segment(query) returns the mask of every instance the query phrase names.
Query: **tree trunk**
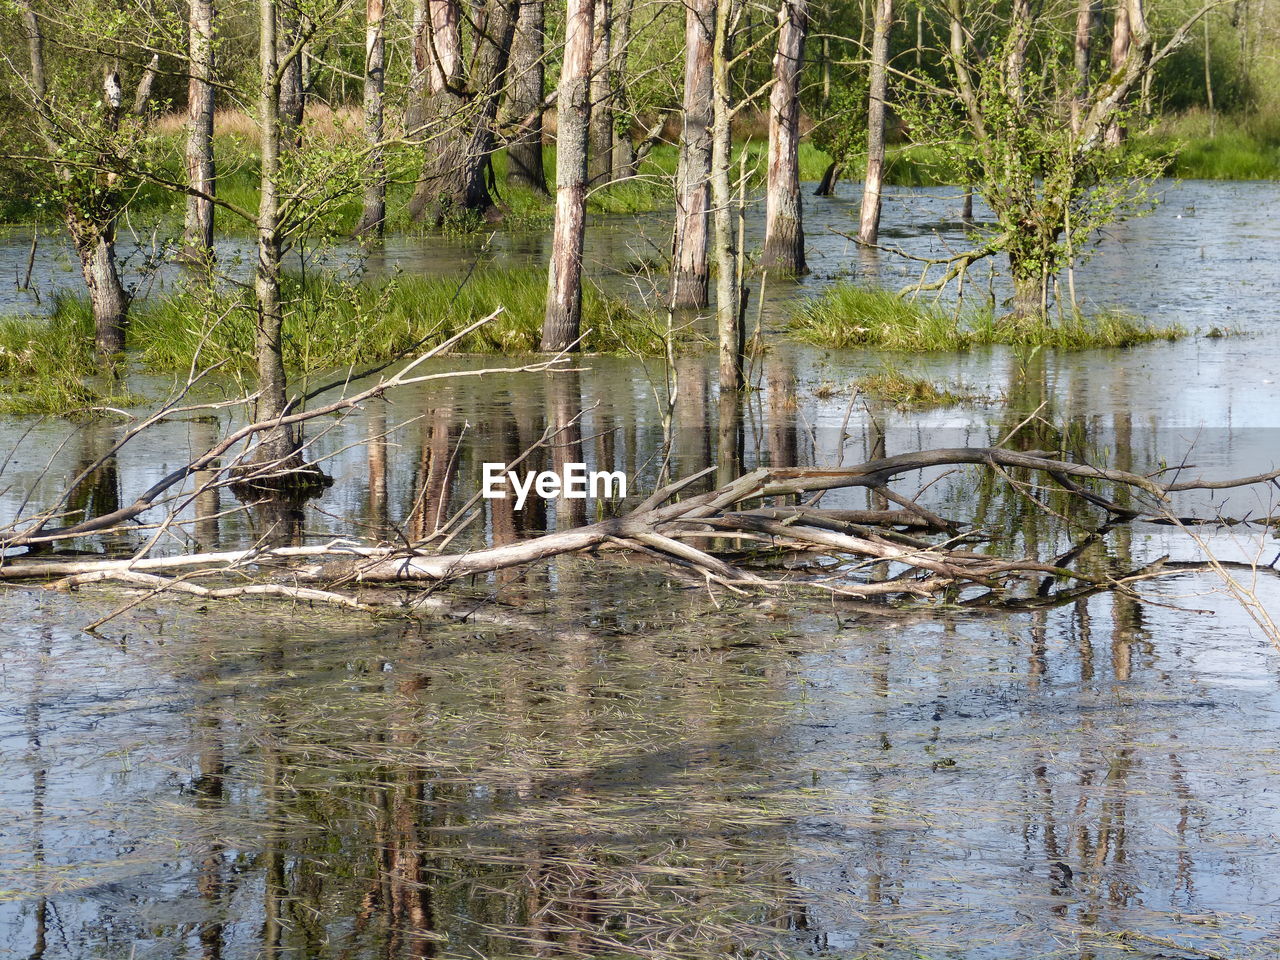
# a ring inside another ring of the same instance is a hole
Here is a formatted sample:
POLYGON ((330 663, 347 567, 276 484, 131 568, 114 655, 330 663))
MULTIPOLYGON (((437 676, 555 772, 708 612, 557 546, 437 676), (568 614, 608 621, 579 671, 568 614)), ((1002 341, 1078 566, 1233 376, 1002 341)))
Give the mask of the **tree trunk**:
POLYGON ((1010 315, 1017 319, 1025 319, 1043 317, 1045 313, 1046 278, 1040 270, 1032 268, 1020 261, 1018 257, 1010 255, 1010 271, 1013 288, 1013 296, 1010 302, 1010 315))
POLYGON ((510 185, 547 193, 548 189, 543 162, 543 135, 542 108, 545 80, 544 52, 545 48, 545 0, 521 0, 512 45, 506 113, 519 124, 532 114, 532 119, 508 145, 506 182, 510 185))
POLYGON ((799 86, 808 16, 807 0, 782 0, 778 13, 779 23, 778 45, 773 65, 774 82, 769 101, 769 136, 766 205, 766 233, 761 263, 763 267, 797 275, 806 271, 799 175, 800 115, 799 86))
MULTIPOLYGON (((1122 69, 1128 56, 1132 37, 1128 5, 1128 0, 1117 0, 1111 51, 1111 66, 1113 73, 1122 69)), ((1113 119, 1107 125, 1103 141, 1110 146, 1117 146, 1126 139, 1127 131, 1119 122, 1113 119)))
POLYGON ((386 174, 382 143, 383 139, 383 99, 385 84, 384 0, 366 0, 366 53, 363 92, 363 104, 365 135, 370 151, 367 161, 362 216, 355 232, 357 236, 380 238, 384 231, 386 208, 386 174))
POLYGON ((552 247, 548 275, 548 291, 541 343, 542 351, 558 351, 568 348, 579 337, 582 302, 581 277, 585 217, 588 135, 590 116, 589 84, 596 5, 594 0, 567 0, 566 39, 558 96, 556 180, 556 205, 552 247))
POLYGON ((840 162, 832 161, 826 168, 818 186, 814 192, 814 196, 834 196, 834 189, 839 178, 841 167, 840 162))
POLYGON ((298 48, 303 36, 304 20, 296 0, 280 0, 277 16, 277 66, 281 73, 279 86, 280 106, 279 114, 280 142, 283 149, 292 149, 301 146, 301 128, 305 113, 306 95, 303 72, 303 50, 298 48))
POLYGON ((213 143, 215 107, 213 26, 215 13, 213 0, 189 0, 189 48, 188 121, 185 161, 188 185, 202 195, 189 195, 187 199, 182 256, 186 261, 206 267, 212 266, 215 213, 214 196, 216 191, 213 143))
POLYGON ((613 80, 610 50, 612 0, 595 0, 596 10, 594 20, 590 91, 591 106, 588 145, 589 182, 593 187, 609 183, 613 176, 612 160, 614 131, 613 80))
POLYGON ((712 54, 712 157, 710 182, 714 229, 714 259, 716 267, 716 303, 719 383, 722 392, 735 391, 742 386, 739 252, 734 224, 734 207, 730 177, 733 109, 730 81, 731 29, 734 0, 715 0, 715 31, 712 54))
POLYGON ((613 25, 610 35, 610 55, 611 67, 616 83, 614 94, 613 176, 615 180, 625 180, 637 175, 638 158, 636 147, 633 141, 630 120, 619 122, 618 116, 621 112, 625 118, 630 118, 630 100, 626 85, 628 76, 628 61, 633 0, 616 0, 613 25))
POLYGON ((686 32, 686 52, 683 101, 683 126, 677 174, 671 303, 674 308, 702 308, 709 303, 707 252, 708 241, 709 185, 712 152, 711 145, 712 92, 711 72, 716 0, 687 0, 685 8, 686 32))
POLYGON ((1077 91, 1072 103, 1072 132, 1079 132, 1083 108, 1089 93, 1091 64, 1092 30, 1096 0, 1078 0, 1073 58, 1075 71, 1077 76, 1077 91))
POLYGON ((1211 39, 1209 17, 1207 12, 1203 19, 1204 45, 1204 72, 1207 108, 1209 117, 1209 138, 1215 138, 1217 121, 1215 109, 1211 64, 1211 39))
POLYGON ((79 260, 90 300, 94 322, 96 351, 102 356, 112 356, 124 350, 129 297, 122 284, 117 267, 114 247, 115 229, 114 217, 105 223, 96 222, 73 211, 69 211, 66 218, 70 235, 79 260))
MULTIPOLYGON (((279 209, 278 184, 282 130, 281 109, 281 81, 278 74, 277 23, 277 0, 259 0, 260 32, 260 70, 259 110, 261 166, 257 238, 258 257, 254 284, 257 314, 255 344, 258 379, 255 418, 258 422, 284 416, 288 406, 282 344, 281 266, 283 241, 279 209)), ((287 426, 262 433, 254 459, 258 463, 275 463, 282 467, 293 465, 297 452, 293 431, 287 426)))
POLYGON ((505 78, 515 26, 515 0, 488 0, 478 12, 471 77, 464 77, 458 0, 428 0, 429 15, 423 25, 430 78, 431 96, 423 112, 426 132, 424 171, 409 206, 410 217, 438 225, 454 215, 478 214, 491 223, 501 219, 501 213, 490 194, 487 178, 496 141, 495 128, 498 104, 505 78))
POLYGON ((889 39, 893 19, 892 0, 872 0, 874 17, 872 56, 869 79, 868 130, 868 148, 867 165, 860 216, 859 242, 874 245, 878 240, 885 157, 885 126, 889 39))

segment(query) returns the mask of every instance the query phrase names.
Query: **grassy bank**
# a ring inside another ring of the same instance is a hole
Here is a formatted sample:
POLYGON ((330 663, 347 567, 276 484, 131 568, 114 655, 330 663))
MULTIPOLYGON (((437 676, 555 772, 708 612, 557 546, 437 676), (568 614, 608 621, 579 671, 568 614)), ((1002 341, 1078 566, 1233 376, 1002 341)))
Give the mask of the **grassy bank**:
MULTIPOLYGON (((392 359, 426 349, 502 305, 502 315, 463 338, 454 352, 516 354, 537 351, 545 306, 546 276, 542 270, 478 270, 461 289, 455 279, 401 277, 379 285, 345 283, 326 278, 286 282, 284 336, 286 366, 297 375, 392 359)), ((61 413, 123 400, 123 389, 98 378, 99 364, 92 352, 93 326, 89 305, 83 298, 62 297, 50 317, 9 318, 0 322, 0 373, 6 380, 0 410, 23 413, 61 413)), ((129 359, 149 371, 179 373, 220 364, 220 373, 243 374, 253 367, 254 314, 246 292, 236 291, 209 295, 185 294, 137 303, 132 311, 129 329, 129 359)), ((584 349, 588 352, 662 354, 665 320, 587 287, 584 297, 584 349)))
POLYGON ((820 346, 834 348, 872 347, 907 352, 954 351, 989 345, 1048 347, 1067 350, 1125 347, 1159 340, 1171 340, 1186 334, 1182 327, 1151 325, 1141 319, 1119 313, 1105 313, 1089 316, 1071 314, 1046 320, 1000 317, 990 310, 975 308, 956 313, 923 301, 907 299, 887 290, 858 287, 848 283, 836 285, 802 308, 792 321, 792 332, 798 339, 820 346))
POLYGON ((1200 110, 1164 120, 1148 134, 1134 139, 1133 148, 1149 156, 1165 160, 1167 175, 1187 179, 1234 180, 1280 179, 1280 119, 1258 114, 1239 116, 1219 116, 1213 122, 1206 111, 1200 110))

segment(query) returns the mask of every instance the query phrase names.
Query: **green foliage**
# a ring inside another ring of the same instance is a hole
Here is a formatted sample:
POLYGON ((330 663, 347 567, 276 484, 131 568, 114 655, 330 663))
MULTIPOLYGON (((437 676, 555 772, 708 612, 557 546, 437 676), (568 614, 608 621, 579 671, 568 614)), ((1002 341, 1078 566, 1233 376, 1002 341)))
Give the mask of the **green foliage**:
MULTIPOLYGON (((912 130, 927 131, 939 164, 955 182, 973 184, 997 218, 993 227, 980 227, 973 241, 983 249, 1007 254, 1015 285, 1022 294, 1028 287, 1047 285, 1048 278, 1078 259, 1101 227, 1148 208, 1150 183, 1160 174, 1161 164, 1139 152, 1104 148, 1100 140, 1077 131, 1059 105, 1074 94, 1073 79, 1058 66, 1069 57, 1062 41, 1051 34, 1040 36, 1023 70, 1015 80, 1005 66, 1017 41, 1012 30, 988 38, 1000 54, 972 61, 967 68, 973 91, 974 110, 961 110, 954 97, 941 95, 931 88, 916 89, 902 101, 902 112, 912 130)), ((966 78, 955 76, 952 82, 959 89, 966 78)))
POLYGON ((1162 165, 1168 175, 1186 179, 1242 180, 1260 179, 1280 179, 1280 120, 1260 114, 1218 117, 1214 134, 1210 136, 1210 119, 1206 111, 1195 110, 1161 123, 1149 134, 1133 141, 1130 147, 1162 165))
POLYGON ((840 348, 871 347, 908 352, 956 351, 978 346, 1001 345, 1056 348, 1067 350, 1125 347, 1158 340, 1173 340, 1186 334, 1180 326, 1154 326, 1127 314, 1110 312, 1087 316, 1073 312, 1061 318, 996 316, 990 309, 975 308, 956 312, 880 289, 860 287, 847 283, 833 286, 801 309, 792 319, 791 328, 797 338, 823 347, 840 348))

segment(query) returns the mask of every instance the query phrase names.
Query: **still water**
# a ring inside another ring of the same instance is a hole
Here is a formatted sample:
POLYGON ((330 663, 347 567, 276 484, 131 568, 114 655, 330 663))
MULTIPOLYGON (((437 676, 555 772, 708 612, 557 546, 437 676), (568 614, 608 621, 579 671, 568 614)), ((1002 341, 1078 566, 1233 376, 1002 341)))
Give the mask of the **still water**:
MULTIPOLYGON (((1272 958, 1280 949, 1280 656, 1209 574, 1189 573, 1141 588, 1150 603, 1103 595, 1051 610, 991 612, 711 597, 643 563, 574 558, 460 587, 476 613, 465 621, 379 619, 297 606, 143 600, 92 634, 82 628, 139 596, 4 585, 0 595, 0 956, 30 958, 710 957, 1029 958, 1272 958)), ((1038 411, 1014 444, 1064 450, 1140 471, 1175 462, 1205 477, 1259 472, 1274 462, 1280 280, 1276 184, 1182 184, 1152 216, 1116 228, 1078 280, 1092 298, 1194 328, 1231 327, 1240 334, 1109 352, 895 358, 910 370, 963 385, 982 401, 918 413, 856 404, 844 432, 851 379, 882 364, 883 355, 777 346, 752 371, 759 389, 722 423, 705 357, 680 361, 675 408, 667 412, 665 372, 625 358, 586 358, 575 375, 507 375, 416 389, 312 427, 309 440, 336 483, 297 512, 261 511, 223 492, 186 505, 161 551, 352 536, 392 542, 457 530, 453 545, 509 540, 591 518, 615 504, 562 500, 517 513, 498 500, 470 506, 485 461, 508 460, 533 446, 532 464, 578 461, 627 471, 640 497, 660 478, 730 459, 742 466, 849 463, 883 452, 999 441, 1038 411)), ((0 425, 0 514, 28 512, 121 435, 125 425, 14 421, 0 425)), ((903 493, 929 482, 930 507, 995 531, 1008 551, 1068 543, 1080 532, 968 473, 906 478, 903 493)), ((177 417, 115 458, 73 507, 101 513, 132 497, 216 437, 237 412, 177 417)), ((811 278, 766 290, 766 325, 781 325, 789 304, 842 274, 906 283, 888 255, 860 260, 845 240, 851 204, 809 202, 811 278)), ((918 252, 957 242, 956 199, 943 191, 907 191, 886 208, 886 240, 918 252)), ((1089 549, 1091 570, 1130 569, 1160 555, 1192 560, 1196 547, 1167 528, 1135 523, 1089 549)), ((641 262, 663 228, 657 219, 600 224, 591 257, 602 283, 636 283, 605 266, 641 262)), ((395 239, 383 255, 406 269, 457 270, 480 242, 395 239)), ((1204 534, 1223 559, 1271 561, 1279 547, 1265 529, 1240 527, 1204 534)), ((1276 515, 1269 493, 1185 497, 1184 511, 1276 515)), ((481 255, 539 261, 542 237, 495 237, 481 255)), ((1275 577, 1260 574, 1255 589, 1272 611, 1280 609, 1275 577)), ((156 532, 142 527, 111 545, 136 550, 156 532)), ((0 263, 25 262, 25 241, 14 236, 0 263)), ((140 378, 137 389, 158 401, 171 385, 140 378)), ((865 506, 861 493, 827 497, 826 506, 865 506)))

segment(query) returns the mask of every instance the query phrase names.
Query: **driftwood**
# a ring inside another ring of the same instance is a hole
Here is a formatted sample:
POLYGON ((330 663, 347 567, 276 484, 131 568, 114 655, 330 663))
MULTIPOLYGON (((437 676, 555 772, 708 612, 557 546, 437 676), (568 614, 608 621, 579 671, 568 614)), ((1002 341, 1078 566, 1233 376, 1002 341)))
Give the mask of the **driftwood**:
POLYGON ((1007 482, 1009 470, 1026 471, 1120 520, 1170 518, 1169 495, 1178 491, 1219 490, 1276 480, 1280 471, 1237 479, 1163 482, 1156 477, 1054 459, 1048 455, 982 447, 921 451, 839 468, 761 468, 710 491, 687 495, 714 467, 665 486, 621 516, 501 546, 444 555, 426 543, 394 547, 341 540, 313 545, 172 556, 111 559, 7 558, 0 566, 0 580, 50 580, 66 590, 109 581, 153 595, 168 589, 212 599, 253 596, 285 597, 355 609, 447 613, 454 609, 437 594, 364 589, 384 584, 439 585, 570 554, 587 553, 662 562, 676 575, 711 590, 748 593, 788 590, 855 599, 943 597, 959 604, 1037 606, 1061 603, 1104 590, 1131 591, 1135 582, 1187 572, 1182 565, 1165 566, 1162 561, 1105 576, 1075 567, 1080 547, 1057 557, 1007 557, 974 550, 976 535, 957 521, 942 518, 887 488, 904 473, 963 464, 992 470, 1007 482), (850 488, 867 488, 904 506, 902 510, 846 510, 767 505, 762 501, 850 488), (1126 488, 1147 507, 1118 506, 1115 490, 1126 488))

